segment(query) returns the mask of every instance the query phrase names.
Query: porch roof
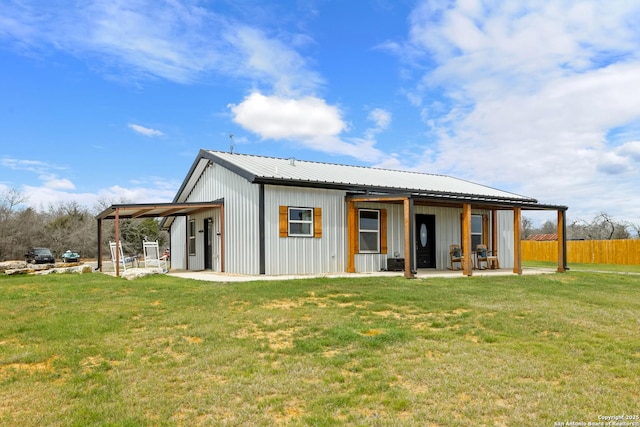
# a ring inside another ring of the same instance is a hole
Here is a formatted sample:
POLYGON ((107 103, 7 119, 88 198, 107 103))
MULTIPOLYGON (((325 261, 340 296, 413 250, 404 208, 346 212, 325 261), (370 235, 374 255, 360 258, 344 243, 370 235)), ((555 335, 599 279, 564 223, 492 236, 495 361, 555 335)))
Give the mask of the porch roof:
POLYGON ((140 204, 114 204, 104 210, 95 217, 99 220, 108 219, 116 219, 116 213, 120 219, 142 218, 173 217, 180 216, 192 215, 198 212, 220 206, 224 203, 222 200, 211 202, 170 203, 140 204))

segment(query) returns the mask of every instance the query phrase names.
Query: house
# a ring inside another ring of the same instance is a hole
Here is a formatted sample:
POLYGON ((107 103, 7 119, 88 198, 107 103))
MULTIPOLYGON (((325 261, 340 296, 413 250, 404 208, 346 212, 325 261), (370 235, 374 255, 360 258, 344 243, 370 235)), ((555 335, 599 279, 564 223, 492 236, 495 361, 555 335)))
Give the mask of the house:
POLYGON ((539 241, 555 241, 558 239, 558 235, 554 233, 548 233, 546 234, 534 234, 529 236, 526 240, 539 241))
POLYGON ((522 210, 555 210, 558 214, 559 253, 558 270, 564 272, 565 216, 567 207, 540 204, 535 199, 448 176, 251 155, 205 150, 200 150, 172 203, 153 205, 114 205, 99 215, 97 220, 152 216, 165 217, 161 225, 170 231, 171 269, 203 270, 254 275, 315 274, 343 272, 370 272, 399 267, 406 277, 412 277, 417 269, 450 269, 450 244, 461 244, 464 256, 462 274, 471 275, 473 271, 473 248, 482 243, 498 253, 500 266, 521 274, 520 223, 522 210))

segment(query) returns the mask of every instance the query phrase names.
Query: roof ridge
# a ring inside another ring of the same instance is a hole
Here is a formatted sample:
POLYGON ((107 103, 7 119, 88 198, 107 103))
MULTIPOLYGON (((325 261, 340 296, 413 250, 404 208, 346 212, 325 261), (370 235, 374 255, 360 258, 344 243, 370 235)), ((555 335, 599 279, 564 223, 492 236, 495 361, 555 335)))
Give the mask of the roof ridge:
POLYGON ((300 162, 324 165, 338 166, 348 168, 371 169, 383 171, 432 176, 444 177, 466 181, 473 184, 477 184, 477 183, 459 178, 450 175, 431 173, 409 170, 385 168, 372 166, 352 165, 341 163, 333 163, 320 161, 300 159, 293 157, 294 156, 288 158, 272 156, 232 152, 228 152, 217 150, 207 150, 213 154, 237 155, 242 156, 258 158, 278 160, 286 160, 295 159, 295 161, 300 162))

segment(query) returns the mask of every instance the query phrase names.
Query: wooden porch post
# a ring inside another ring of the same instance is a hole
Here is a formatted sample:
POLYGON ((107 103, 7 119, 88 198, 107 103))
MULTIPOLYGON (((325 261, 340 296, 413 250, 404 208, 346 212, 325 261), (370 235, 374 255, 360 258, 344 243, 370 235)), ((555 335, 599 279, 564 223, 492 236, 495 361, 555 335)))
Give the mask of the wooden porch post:
POLYGON ((472 251, 471 244, 472 246, 471 231, 471 205, 467 203, 463 205, 463 217, 462 221, 463 225, 462 230, 462 236, 463 256, 464 258, 462 263, 463 269, 463 275, 470 276, 473 274, 473 268, 472 251))
POLYGON ((498 247, 498 231, 497 210, 492 208, 491 213, 491 251, 493 251, 493 255, 497 256, 499 248, 498 247))
POLYGON ((405 257, 404 274, 404 278, 416 278, 412 270, 413 264, 413 260, 412 229, 411 225, 412 223, 413 201, 410 197, 404 198, 404 259, 405 257))
POLYGON ((514 263, 513 272, 516 274, 522 274, 521 232, 521 208, 517 207, 514 207, 514 263))
POLYGON ((557 238, 558 246, 558 267, 557 271, 562 273, 566 271, 565 268, 565 244, 566 240, 565 231, 565 213, 561 210, 557 210, 557 232, 558 240, 557 238))
POLYGON ((115 240, 116 244, 115 247, 116 269, 115 267, 116 272, 116 276, 120 277, 120 270, 119 266, 120 258, 119 254, 120 254, 120 244, 119 213, 119 208, 115 208, 115 240))
POLYGON ((355 264, 355 256, 357 241, 357 218, 355 204, 352 200, 347 200, 346 204, 347 208, 347 266, 346 271, 349 273, 356 273, 355 264))

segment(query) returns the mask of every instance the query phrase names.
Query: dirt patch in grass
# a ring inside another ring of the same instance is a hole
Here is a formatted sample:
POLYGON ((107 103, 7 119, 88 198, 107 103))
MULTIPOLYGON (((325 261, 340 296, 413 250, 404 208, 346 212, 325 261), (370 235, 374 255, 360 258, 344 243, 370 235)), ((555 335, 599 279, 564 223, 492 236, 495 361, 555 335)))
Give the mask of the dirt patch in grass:
POLYGON ((30 374, 41 373, 45 372, 50 373, 56 372, 53 366, 53 362, 58 358, 56 357, 52 357, 44 362, 22 363, 11 363, 4 365, 0 365, 0 382, 13 374, 21 372, 25 372, 30 374))

